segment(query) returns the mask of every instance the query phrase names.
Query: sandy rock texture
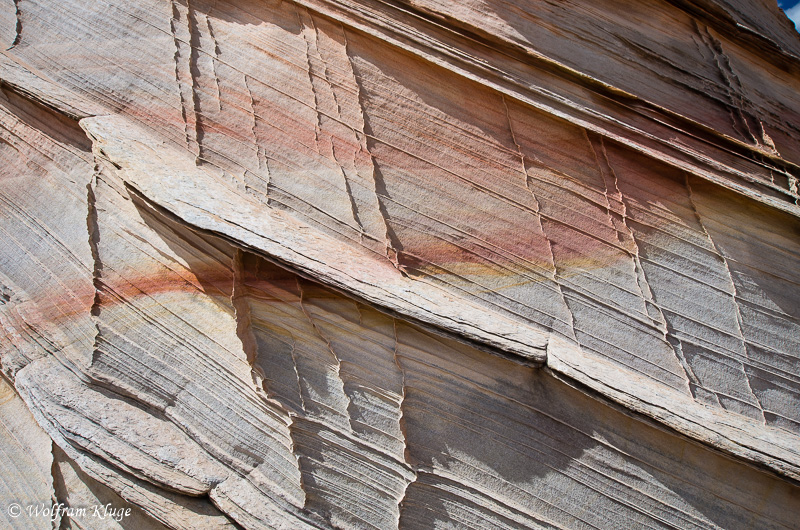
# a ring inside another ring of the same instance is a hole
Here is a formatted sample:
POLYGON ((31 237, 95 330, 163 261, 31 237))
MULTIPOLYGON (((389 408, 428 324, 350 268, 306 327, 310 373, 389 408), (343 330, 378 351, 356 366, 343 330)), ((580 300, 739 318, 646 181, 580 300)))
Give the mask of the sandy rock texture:
POLYGON ((369 528, 797 528, 800 509, 800 36, 772 0, 521 1, 361 0, 0 0, 0 454, 0 521, 10 528, 104 529, 369 528))

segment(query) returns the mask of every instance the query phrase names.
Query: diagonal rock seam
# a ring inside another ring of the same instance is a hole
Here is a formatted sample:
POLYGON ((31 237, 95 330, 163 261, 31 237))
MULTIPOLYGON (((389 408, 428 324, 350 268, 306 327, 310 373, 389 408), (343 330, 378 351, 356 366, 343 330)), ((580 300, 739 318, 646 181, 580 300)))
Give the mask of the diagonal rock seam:
MULTIPOLYGON (((385 292, 383 296, 367 291, 375 287, 350 276, 343 277, 321 265, 317 258, 280 250, 275 241, 255 236, 272 232, 266 225, 248 227, 246 219, 254 217, 249 213, 239 220, 224 220, 203 209, 202 205, 191 205, 180 198, 179 190, 166 188, 163 181, 155 182, 140 179, 145 173, 127 165, 132 158, 119 149, 123 145, 129 150, 136 140, 128 139, 115 146, 115 134, 132 129, 117 118, 99 117, 81 120, 81 125, 93 141, 95 151, 110 162, 121 167, 118 173, 130 192, 162 214, 197 231, 212 234, 277 264, 389 315, 477 347, 485 351, 526 364, 544 365, 556 378, 569 381, 601 401, 613 403, 636 415, 641 415, 667 428, 722 452, 793 481, 800 481, 800 455, 794 447, 794 437, 778 429, 770 429, 762 435, 756 427, 759 423, 729 416, 696 403, 682 394, 663 388, 645 391, 637 387, 635 375, 615 388, 594 374, 626 370, 587 356, 575 345, 557 336, 543 337, 541 331, 527 330, 529 336, 537 338, 536 357, 530 357, 530 349, 521 349, 519 339, 504 340, 505 334, 488 334, 463 320, 451 328, 438 314, 426 315, 413 306, 401 307, 397 296, 385 292), (671 403, 670 410, 664 407, 665 402, 671 403)), ((414 281, 400 277, 404 282, 403 293, 414 296, 414 281)), ((288 218, 263 211, 275 221, 285 226, 288 218)), ((181 169, 177 169, 169 181, 179 183, 181 169)), ((318 233, 312 241, 318 246, 325 238, 318 233)), ((160 161, 175 159, 175 154, 163 156, 160 161)), ((298 228, 294 233, 305 234, 310 229, 298 228)), ((152 145, 146 149, 152 156, 155 152, 152 145)), ((204 171, 191 163, 192 171, 204 171)))

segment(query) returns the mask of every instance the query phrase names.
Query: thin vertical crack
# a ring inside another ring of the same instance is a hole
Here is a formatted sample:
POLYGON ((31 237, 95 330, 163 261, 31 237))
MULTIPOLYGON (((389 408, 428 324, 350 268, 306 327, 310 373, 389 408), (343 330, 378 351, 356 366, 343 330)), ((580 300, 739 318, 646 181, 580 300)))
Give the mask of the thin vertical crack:
POLYGON ((15 30, 15 36, 11 46, 6 49, 6 51, 9 51, 16 47, 20 43, 22 36, 23 26, 21 17, 20 4, 21 0, 14 0, 15 12, 16 23, 15 30))
POLYGON ((373 191, 376 201, 379 214, 382 219, 385 230, 384 236, 385 252, 385 257, 403 276, 408 277, 405 267, 400 261, 403 248, 399 238, 390 225, 388 211, 380 196, 389 197, 384 178, 375 157, 371 151, 367 140, 374 137, 371 127, 367 118, 365 97, 362 85, 358 79, 357 71, 349 51, 349 45, 344 25, 340 24, 344 44, 345 54, 347 56, 356 89, 359 108, 363 127, 360 138, 357 130, 352 129, 361 151, 369 157, 372 173, 373 191))
MULTIPOLYGON (((255 145, 257 149, 259 145, 259 141, 257 133, 257 118, 255 102, 253 94, 248 82, 248 75, 243 73, 244 84, 248 94, 252 119, 251 130, 251 134, 255 145)), ((257 150, 257 163, 260 170, 261 168, 261 161, 258 156, 258 148, 257 150)))
POLYGON ((655 295, 651 288, 641 261, 639 245, 634 233, 628 222, 627 203, 619 187, 618 177, 610 161, 603 137, 598 135, 599 152, 588 132, 584 128, 584 134, 594 155, 599 170, 604 183, 604 194, 606 201, 609 220, 616 231, 620 242, 624 244, 626 239, 618 228, 612 212, 617 214, 623 226, 632 249, 626 248, 625 250, 629 255, 633 264, 637 287, 642 298, 645 308, 645 314, 662 333, 665 342, 670 343, 667 339, 667 324, 666 317, 655 299, 655 295), (609 185, 606 175, 610 176, 613 188, 614 198, 619 204, 620 209, 619 213, 615 212, 611 205, 611 200, 609 196, 609 185), (650 314, 648 307, 655 308, 660 319, 653 318, 650 314))
POLYGON ((100 310, 100 295, 103 266, 99 256, 99 245, 100 239, 96 205, 96 197, 94 192, 94 188, 97 184, 97 177, 100 171, 99 163, 95 161, 94 169, 92 177, 89 183, 87 183, 87 202, 88 208, 87 219, 88 241, 93 261, 93 265, 92 278, 94 290, 94 298, 90 313, 92 317, 98 317, 100 310))
MULTIPOLYGON (((340 120, 343 119, 341 106, 338 99, 334 86, 329 73, 329 64, 319 51, 319 47, 317 47, 319 57, 323 64, 323 74, 327 83, 331 88, 331 93, 337 108, 337 114, 340 120)), ((320 32, 318 27, 315 23, 314 28, 316 34, 315 39, 318 44, 320 41, 320 32)), ((312 21, 313 23, 313 16, 312 21)))
POLYGON ((541 206, 537 197, 531 185, 532 176, 528 173, 525 161, 525 156, 521 146, 518 142, 514 131, 509 108, 504 94, 500 94, 504 109, 510 134, 513 142, 516 147, 521 166, 521 172, 525 182, 525 187, 531 195, 535 209, 534 210, 535 216, 538 222, 538 229, 546 241, 552 265, 551 279, 555 284, 558 290, 565 308, 570 318, 570 329, 572 332, 572 338, 577 342, 577 336, 575 330, 575 320, 561 285, 558 279, 558 271, 554 254, 551 242, 545 231, 541 213, 541 206))
POLYGON ((181 105, 181 113, 184 124, 184 131, 187 148, 191 148, 191 143, 189 138, 187 114, 186 109, 187 105, 183 94, 182 83, 180 76, 179 70, 181 54, 180 53, 180 40, 177 35, 177 29, 176 25, 180 18, 180 13, 177 7, 175 0, 172 0, 172 17, 170 21, 170 27, 175 48, 175 52, 173 56, 175 67, 175 80, 177 82, 181 105))
MULTIPOLYGON (((699 379, 694 372, 683 352, 683 348, 682 343, 675 333, 671 325, 667 321, 666 326, 667 330, 665 334, 665 339, 670 345, 673 350, 678 361, 685 373, 688 382, 689 390, 693 398, 697 398, 696 387, 704 388, 699 379)), ((712 392, 715 398, 717 394, 712 392)), ((719 408, 722 408, 721 403, 719 408)), ((718 397, 717 401, 719 405, 718 397)))
POLYGON ((343 181, 345 192, 348 198, 351 214, 362 243, 365 232, 346 172, 342 164, 337 158, 335 144, 333 135, 323 131, 322 116, 320 109, 320 96, 315 85, 314 79, 320 76, 314 73, 317 69, 312 61, 312 48, 320 62, 324 65, 324 72, 325 80, 330 88, 339 113, 341 118, 341 111, 330 81, 327 75, 327 63, 322 56, 319 49, 319 33, 312 14, 306 10, 306 14, 308 18, 308 26, 303 22, 299 9, 296 5, 297 16, 303 29, 303 34, 306 45, 306 58, 309 80, 314 99, 315 110, 316 114, 315 137, 317 152, 323 157, 320 141, 320 137, 323 133, 330 138, 331 157, 336 165, 340 176, 343 181), (314 40, 312 43, 308 29, 313 33, 314 40))
MULTIPOLYGON (((286 431, 290 444, 289 449, 296 463, 299 481, 299 487, 303 495, 303 504, 307 503, 307 496, 300 459, 297 449, 297 443, 295 435, 295 419, 298 415, 272 393, 266 383, 266 375, 261 367, 257 364, 258 358, 258 347, 252 324, 252 312, 249 298, 250 294, 247 284, 245 261, 246 252, 236 247, 232 260, 232 273, 231 304, 234 310, 234 316, 236 324, 236 333, 241 342, 247 361, 251 368, 251 374, 257 394, 270 405, 278 409, 286 418, 286 431)), ((294 337, 292 337, 292 350, 290 354, 292 361, 296 378, 301 409, 305 413, 305 406, 294 351, 294 337)))
POLYGON ((400 430, 403 437, 403 456, 406 463, 410 466, 411 459, 407 439, 407 435, 405 427, 405 420, 403 408, 406 395, 406 381, 405 372, 402 367, 398 356, 399 342, 397 328, 397 320, 393 318, 392 319, 394 338, 393 360, 401 375, 401 394, 398 406, 400 412, 399 423, 400 430))
POLYGON ((350 410, 353 405, 351 399, 344 390, 344 382, 341 375, 342 364, 341 360, 334 350, 330 341, 318 326, 311 315, 307 310, 304 302, 305 294, 302 284, 302 280, 298 277, 295 278, 299 294, 299 306, 317 335, 326 345, 329 352, 333 357, 336 362, 336 377, 342 384, 342 394, 347 402, 343 415, 346 416, 351 434, 354 430, 351 415, 345 411, 350 410))
POLYGON ((200 34, 195 11, 191 6, 190 0, 187 0, 187 20, 190 40, 190 51, 189 66, 191 78, 192 97, 195 131, 195 138, 197 145, 197 154, 194 162, 199 166, 204 158, 202 143, 204 133, 201 122, 201 110, 199 83, 200 73, 198 63, 199 55, 201 47, 200 34))
POLYGON ((306 63, 309 82, 313 97, 314 97, 314 110, 316 115, 315 134, 315 143, 318 154, 321 154, 319 143, 319 134, 321 130, 321 114, 319 108, 319 101, 317 93, 314 87, 310 48, 311 44, 307 35, 306 26, 301 16, 299 7, 295 2, 294 6, 300 28, 303 34, 306 50, 306 63))
MULTIPOLYGON (((60 504, 66 507, 70 507, 69 498, 69 492, 59 465, 59 460, 58 455, 60 448, 51 440, 51 456, 52 460, 51 467, 51 473, 53 500, 54 505, 60 504)), ((53 530, 72 528, 67 511, 63 511, 60 518, 52 520, 52 526, 53 530)))
POLYGON ((721 42, 713 36, 707 26, 702 31, 698 23, 694 21, 696 30, 705 44, 711 52, 718 70, 726 86, 726 91, 731 107, 731 115, 733 128, 743 136, 749 138, 755 145, 762 147, 762 141, 766 138, 759 139, 754 133, 744 112, 747 102, 744 95, 744 88, 738 76, 733 69, 729 59, 722 48, 721 42), (740 126, 744 130, 739 130, 740 126))
MULTIPOLYGON (((750 362, 747 345, 743 330, 743 319, 738 301, 737 300, 738 294, 734 279, 727 260, 720 251, 704 224, 697 208, 688 173, 685 173, 685 184, 688 192, 689 202, 698 223, 712 248, 721 261, 725 269, 730 284, 731 292, 731 298, 735 309, 737 330, 741 341, 743 358, 746 362, 750 362)), ((749 376, 744 368, 746 363, 742 362, 742 371, 751 394, 758 405, 762 418, 763 423, 766 425, 766 418, 764 414, 764 409, 758 397, 753 390, 751 385, 749 376)))
MULTIPOLYGON (((336 152, 336 143, 331 135, 331 153, 336 164, 343 179, 346 192, 348 196, 352 215, 355 222, 359 230, 360 240, 362 244, 365 233, 364 227, 360 217, 359 209, 352 191, 350 183, 345 170, 342 164, 338 159, 336 152)), ((315 48, 318 56, 323 65, 323 74, 328 85, 334 102, 336 106, 339 120, 343 123, 342 111, 332 83, 329 74, 329 67, 328 63, 323 56, 319 48, 319 29, 314 22, 313 16, 309 12, 309 16, 315 35, 315 48)))
POLYGON ((221 54, 219 44, 215 36, 209 15, 212 8, 205 14, 206 23, 210 36, 214 44, 214 55, 211 59, 214 81, 215 79, 215 85, 217 92, 217 108, 221 113, 222 96, 219 81, 219 76, 217 75, 216 66, 221 54))
POLYGON ((269 165, 269 160, 259 142, 258 129, 258 117, 256 107, 256 102, 252 90, 248 81, 248 75, 243 73, 244 84, 248 93, 251 113, 252 117, 251 133, 255 148, 256 164, 258 171, 258 179, 263 180, 261 171, 266 171, 265 187, 263 191, 264 198, 267 205, 271 205, 270 193, 271 175, 269 165))
POLYGON ((626 250, 631 258, 633 263, 637 286, 645 306, 645 313, 657 329, 661 332, 663 341, 672 351, 684 372, 689 391, 694 397, 695 393, 692 385, 701 386, 699 381, 684 354, 680 340, 676 336, 666 316, 657 302, 655 294, 651 288, 644 268, 641 262, 639 245, 634 233, 627 220, 627 204, 624 196, 619 188, 618 177, 610 161, 603 137, 599 136, 599 144, 602 161, 589 137, 588 133, 584 128, 584 132, 597 161, 605 186, 605 195, 609 210, 609 217, 613 220, 611 216, 611 205, 608 194, 608 185, 606 181, 605 169, 611 177, 616 196, 621 208, 619 215, 633 247, 633 251, 626 250), (657 311, 660 321, 651 317, 648 307, 653 307, 657 311))
POLYGON ((100 353, 99 344, 101 334, 99 317, 101 312, 101 298, 103 266, 99 251, 100 235, 95 190, 101 170, 99 161, 94 156, 94 165, 92 177, 87 184, 87 223, 88 241, 93 262, 92 277, 94 292, 93 301, 90 310, 90 317, 94 327, 94 337, 92 341, 92 353, 90 366, 94 365, 100 353))
POLYGON ((236 323, 236 333, 240 340, 248 363, 254 368, 257 357, 257 351, 256 340, 251 327, 251 314, 250 305, 247 299, 247 290, 244 281, 244 273, 243 256, 244 252, 240 249, 236 247, 232 260, 232 268, 233 276, 231 296, 231 304, 234 310, 234 316, 236 323))
POLYGON ((296 340, 293 335, 289 334, 292 340, 290 351, 289 353, 292 361, 297 383, 298 393, 301 409, 303 413, 307 413, 307 410, 303 393, 302 387, 296 356, 296 340))
POLYGON ((363 245, 363 239, 365 234, 365 230, 359 215, 359 210, 352 192, 349 180, 347 177, 345 172, 336 157, 334 148, 332 148, 334 159, 338 166, 340 174, 344 180, 345 190, 348 197, 352 216, 357 226, 359 233, 360 241, 363 245))
POLYGON ((413 474, 413 479, 407 482, 402 495, 398 500, 397 506, 398 524, 401 518, 401 514, 403 507, 403 503, 407 495, 408 489, 418 478, 418 473, 411 460, 405 423, 404 406, 406 395, 406 376, 399 360, 398 352, 399 346, 399 341, 397 329, 397 319, 392 319, 395 343, 393 353, 395 363, 401 375, 401 397, 398 406, 400 412, 400 416, 398 421, 400 430, 403 437, 403 458, 405 463, 413 474))

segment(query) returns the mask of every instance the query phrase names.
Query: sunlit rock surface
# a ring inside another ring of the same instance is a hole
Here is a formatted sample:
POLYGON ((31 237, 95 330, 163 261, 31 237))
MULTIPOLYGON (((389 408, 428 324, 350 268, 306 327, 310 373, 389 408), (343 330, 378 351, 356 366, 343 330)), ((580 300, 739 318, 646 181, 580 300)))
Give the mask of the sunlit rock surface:
POLYGON ((2 0, 0 4, 0 390, 0 519, 11 528, 716 528, 793 528, 800 522, 800 36, 772 0, 510 2, 414 0, 111 0, 102 2, 2 0), (33 514, 26 508, 109 506, 126 514, 121 520, 63 511, 52 517, 33 514))

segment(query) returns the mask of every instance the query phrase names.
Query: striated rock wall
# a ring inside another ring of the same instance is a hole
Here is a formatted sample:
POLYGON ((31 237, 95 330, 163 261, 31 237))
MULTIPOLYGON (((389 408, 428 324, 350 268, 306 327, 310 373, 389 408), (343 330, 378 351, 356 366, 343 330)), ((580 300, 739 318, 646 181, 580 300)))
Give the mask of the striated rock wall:
POLYGON ((797 528, 800 500, 800 36, 773 2, 647 0, 643 2, 471 2, 348 0, 114 0, 94 2, 3 0, 0 8, 0 151, 0 507, 0 517, 10 528, 585 528, 797 528), (90 507, 111 506, 125 517, 101 517, 90 507), (58 507, 52 517, 30 512, 37 507, 58 507))

